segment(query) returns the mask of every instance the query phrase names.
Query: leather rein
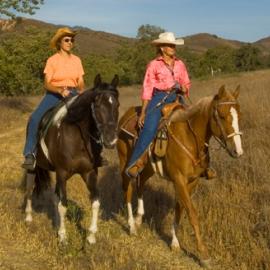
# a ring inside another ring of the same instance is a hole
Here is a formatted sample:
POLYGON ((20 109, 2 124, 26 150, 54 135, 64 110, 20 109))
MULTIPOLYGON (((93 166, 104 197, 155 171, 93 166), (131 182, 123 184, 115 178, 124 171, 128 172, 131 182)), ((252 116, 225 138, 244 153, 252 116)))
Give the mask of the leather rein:
MULTIPOLYGON (((239 131, 240 132, 234 132, 227 135, 225 131, 224 127, 221 121, 218 111, 218 106, 223 105, 234 105, 238 103, 235 101, 228 101, 226 102, 221 102, 217 103, 214 107, 214 111, 213 116, 219 128, 220 128, 223 140, 214 135, 213 136, 223 148, 227 150, 230 154, 232 154, 230 149, 228 147, 227 140, 233 137, 238 135, 242 136, 243 133, 239 131)), ((198 151, 199 157, 197 160, 188 148, 174 135, 169 125, 167 125, 167 129, 169 134, 173 140, 177 143, 177 145, 181 147, 187 155, 192 161, 195 166, 196 166, 200 163, 205 159, 207 155, 204 153, 201 157, 198 141, 198 137, 195 133, 191 126, 189 121, 187 121, 190 129, 195 138, 196 142, 197 149, 198 151)), ((204 146, 209 147, 208 143, 204 142, 204 146)))

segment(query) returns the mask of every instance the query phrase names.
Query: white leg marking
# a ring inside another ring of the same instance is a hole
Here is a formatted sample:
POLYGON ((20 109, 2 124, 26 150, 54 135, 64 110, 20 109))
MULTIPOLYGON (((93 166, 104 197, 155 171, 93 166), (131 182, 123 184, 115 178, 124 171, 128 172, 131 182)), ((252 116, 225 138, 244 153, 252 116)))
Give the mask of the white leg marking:
POLYGON ((179 242, 177 238, 175 229, 176 225, 174 224, 173 223, 171 231, 172 235, 171 248, 174 249, 179 249, 180 247, 180 246, 179 242))
POLYGON ((27 199, 26 207, 25 212, 26 213, 26 217, 25 221, 28 222, 32 222, 32 201, 31 199, 27 199))
POLYGON ((58 231, 58 235, 60 239, 60 242, 64 242, 66 240, 66 236, 65 221, 65 217, 67 209, 66 207, 62 205, 61 200, 58 204, 58 209, 60 220, 60 226, 58 231))
MULTIPOLYGON (((230 112, 232 116, 233 120, 232 122, 232 126, 234 130, 235 133, 237 134, 239 133, 239 129, 238 116, 236 109, 232 107, 230 110, 230 112)), ((239 156, 243 154, 243 151, 241 141, 241 137, 240 135, 235 135, 233 138, 236 147, 236 151, 238 155, 239 156)))
POLYGON ((128 212, 128 222, 130 229, 130 234, 135 234, 136 236, 137 232, 136 230, 135 221, 133 215, 132 207, 131 203, 129 203, 127 204, 128 212))
POLYGON ((143 215, 144 215, 145 211, 144 213, 144 204, 143 199, 138 199, 138 212, 137 210, 138 214, 143 215))
POLYGON ((87 238, 88 242, 91 244, 97 243, 96 242, 96 240, 95 235, 98 230, 97 224, 98 220, 98 216, 100 204, 99 200, 95 200, 92 204, 92 218, 91 223, 89 228, 89 232, 90 232, 88 237, 87 238))
POLYGON ((136 220, 136 225, 139 226, 142 224, 142 218, 145 212, 144 211, 144 206, 143 199, 138 199, 138 206, 136 220))
POLYGON ((156 162, 158 170, 161 176, 164 176, 163 165, 162 161, 160 160, 159 160, 156 162))

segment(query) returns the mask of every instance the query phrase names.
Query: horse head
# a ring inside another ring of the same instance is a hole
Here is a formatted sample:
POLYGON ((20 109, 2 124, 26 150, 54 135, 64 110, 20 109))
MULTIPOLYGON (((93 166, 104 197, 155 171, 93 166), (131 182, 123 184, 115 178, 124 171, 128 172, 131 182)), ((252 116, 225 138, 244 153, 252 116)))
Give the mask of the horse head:
POLYGON ((240 111, 240 106, 237 100, 240 92, 240 85, 232 92, 226 90, 225 86, 221 86, 218 92, 218 94, 214 96, 211 116, 210 125, 211 130, 214 137, 227 151, 232 157, 240 157, 243 153, 241 138, 242 134, 239 129, 240 111))
POLYGON ((119 103, 118 99, 119 95, 117 88, 119 82, 119 78, 116 74, 109 85, 109 83, 102 82, 100 74, 98 74, 95 78, 94 82, 93 93, 95 93, 94 97, 94 101, 92 103, 92 113, 95 120, 100 137, 102 144, 107 148, 113 148, 117 141, 117 131, 119 110, 119 103))

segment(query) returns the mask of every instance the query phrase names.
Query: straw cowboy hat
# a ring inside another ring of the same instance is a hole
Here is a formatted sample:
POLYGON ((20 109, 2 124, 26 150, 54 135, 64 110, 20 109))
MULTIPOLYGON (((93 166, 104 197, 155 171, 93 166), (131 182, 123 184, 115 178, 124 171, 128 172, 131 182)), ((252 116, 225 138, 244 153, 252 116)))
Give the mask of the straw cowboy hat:
POLYGON ((67 27, 62 27, 64 28, 59 28, 56 32, 55 34, 52 38, 50 42, 50 47, 53 49, 57 49, 57 44, 60 39, 65 36, 69 36, 74 37, 77 33, 74 31, 73 31, 67 27))
POLYGON ((170 32, 165 32, 160 34, 159 33, 159 38, 155 40, 152 41, 152 44, 157 46, 163 44, 167 44, 180 45, 184 45, 184 40, 180 38, 178 39, 175 38, 174 33, 170 32))

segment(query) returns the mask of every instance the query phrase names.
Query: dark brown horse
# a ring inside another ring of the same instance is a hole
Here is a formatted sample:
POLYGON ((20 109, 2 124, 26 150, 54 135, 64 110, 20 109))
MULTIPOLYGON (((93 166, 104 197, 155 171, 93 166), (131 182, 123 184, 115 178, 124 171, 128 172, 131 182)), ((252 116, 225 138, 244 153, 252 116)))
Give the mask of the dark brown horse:
POLYGON ((238 157, 243 154, 241 143, 241 133, 238 126, 239 114, 239 106, 237 99, 239 92, 239 86, 233 93, 226 91, 223 85, 215 96, 202 98, 197 103, 185 111, 178 109, 171 114, 170 123, 168 126, 168 143, 166 152, 164 158, 157 158, 153 152, 152 148, 149 149, 148 161, 137 181, 138 205, 137 216, 134 218, 131 205, 133 188, 130 179, 125 173, 125 168, 131 154, 134 141, 130 131, 127 127, 130 122, 136 115, 136 108, 132 107, 126 112, 120 120, 119 127, 119 137, 117 145, 119 156, 121 172, 123 180, 123 188, 128 209, 128 222, 131 234, 136 234, 137 230, 136 227, 140 225, 142 221, 142 217, 144 213, 143 198, 142 198, 145 182, 156 172, 165 177, 174 183, 176 197, 175 214, 175 221, 172 227, 172 236, 171 247, 178 250, 180 247, 176 234, 176 230, 179 224, 183 210, 185 209, 195 233, 199 254, 202 264, 206 265, 209 261, 209 257, 207 248, 203 242, 200 231, 198 217, 194 206, 191 199, 191 194, 198 182, 198 177, 206 175, 209 161, 208 150, 208 142, 213 135, 232 157, 238 157))
POLYGON ((37 165, 34 172, 27 172, 26 183, 27 188, 26 195, 26 221, 32 222, 32 192, 35 186, 39 191, 49 183, 49 171, 55 171, 56 175, 56 193, 58 200, 58 209, 60 220, 60 226, 58 232, 60 242, 66 241, 65 217, 67 206, 66 181, 73 175, 77 173, 83 178, 91 195, 92 207, 92 218, 87 239, 89 243, 95 243, 95 235, 97 228, 98 213, 100 204, 99 199, 99 194, 97 186, 97 175, 100 164, 100 153, 103 146, 107 148, 112 148, 116 145, 117 137, 118 113, 119 106, 117 85, 119 80, 117 74, 110 84, 101 81, 101 77, 97 75, 94 83, 94 87, 75 97, 66 102, 66 104, 59 109, 55 115, 50 126, 42 137, 37 149, 37 165))

